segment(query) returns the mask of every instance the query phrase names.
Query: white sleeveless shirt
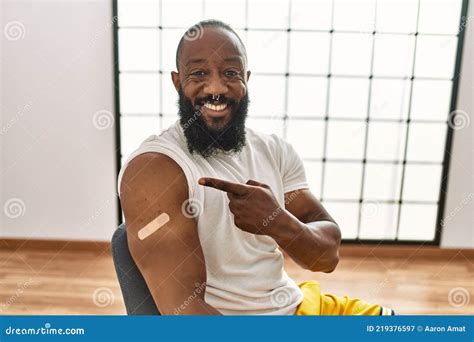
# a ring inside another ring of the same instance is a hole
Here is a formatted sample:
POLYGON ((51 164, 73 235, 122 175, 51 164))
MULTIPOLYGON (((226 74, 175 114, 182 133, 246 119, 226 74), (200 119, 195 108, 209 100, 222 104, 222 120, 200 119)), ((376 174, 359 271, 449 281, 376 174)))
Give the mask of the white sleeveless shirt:
POLYGON ((268 184, 272 190, 281 207, 284 208, 284 194, 291 191, 308 188, 303 164, 291 145, 275 135, 264 135, 246 127, 246 144, 242 151, 233 155, 222 153, 215 157, 204 158, 199 155, 189 153, 182 127, 178 121, 159 135, 153 135, 146 139, 127 159, 120 171, 118 179, 118 190, 124 172, 129 162, 138 155, 148 152, 156 152, 164 154, 173 159, 181 168, 186 176, 191 204, 196 207, 200 207, 195 218, 206 264, 207 281, 206 286, 205 301, 225 315, 293 315, 297 307, 303 299, 303 294, 295 282, 288 276, 283 267, 284 258, 275 241, 269 236, 252 234, 235 227, 233 215, 228 206, 228 198, 225 192, 199 185, 197 180, 201 177, 213 177, 235 182, 244 183, 251 179, 268 184))

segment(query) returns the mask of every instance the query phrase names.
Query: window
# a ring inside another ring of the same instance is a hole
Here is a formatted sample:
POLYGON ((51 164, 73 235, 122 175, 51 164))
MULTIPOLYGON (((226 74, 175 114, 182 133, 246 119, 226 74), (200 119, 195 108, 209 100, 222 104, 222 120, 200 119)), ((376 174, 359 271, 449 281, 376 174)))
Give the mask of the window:
POLYGON ((173 70, 176 47, 180 37, 188 27, 203 19, 214 18, 227 22, 238 32, 247 47, 252 75, 249 85, 251 101, 248 125, 266 133, 275 133, 291 142, 303 159, 311 188, 340 224, 344 239, 349 240, 436 242, 444 198, 445 180, 450 131, 449 120, 456 94, 451 92, 455 83, 467 4, 461 0, 200 0, 116 0, 118 50, 115 55, 119 62, 117 68, 121 153, 122 162, 148 135, 158 133, 177 119, 177 96, 168 73, 173 70))

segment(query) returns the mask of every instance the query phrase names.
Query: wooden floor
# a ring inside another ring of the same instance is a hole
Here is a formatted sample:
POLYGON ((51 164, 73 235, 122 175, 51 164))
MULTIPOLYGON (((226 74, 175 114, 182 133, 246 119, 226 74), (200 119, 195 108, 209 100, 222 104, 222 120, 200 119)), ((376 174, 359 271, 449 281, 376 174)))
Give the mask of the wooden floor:
MULTIPOLYGON (((341 261, 336 271, 330 274, 312 273, 301 269, 290 260, 286 259, 286 269, 290 276, 298 282, 311 279, 320 281, 323 292, 361 298, 370 303, 376 303, 393 308, 401 314, 472 314, 474 310, 474 299, 470 298, 474 291, 474 259, 472 251, 452 251, 440 253, 438 249, 413 247, 395 248, 378 246, 358 247, 344 246, 341 251, 341 261)), ((114 270, 109 248, 107 244, 96 244, 94 248, 71 247, 66 245, 48 246, 29 245, 18 242, 8 244, 0 240, 0 314, 24 315, 29 314, 59 315, 108 314, 123 315, 125 311, 121 294, 114 270)))

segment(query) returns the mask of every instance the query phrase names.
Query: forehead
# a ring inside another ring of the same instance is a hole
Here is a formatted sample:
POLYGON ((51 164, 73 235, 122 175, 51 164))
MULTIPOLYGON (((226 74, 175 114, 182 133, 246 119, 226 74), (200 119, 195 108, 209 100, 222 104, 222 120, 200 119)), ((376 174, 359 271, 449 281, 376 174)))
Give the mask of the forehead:
POLYGON ((242 45, 235 35, 227 30, 219 27, 205 27, 199 39, 191 40, 193 39, 183 41, 181 52, 179 56, 179 60, 180 66, 185 66, 193 61, 199 60, 205 63, 218 63, 230 58, 239 57, 242 63, 245 64, 245 53, 242 45))

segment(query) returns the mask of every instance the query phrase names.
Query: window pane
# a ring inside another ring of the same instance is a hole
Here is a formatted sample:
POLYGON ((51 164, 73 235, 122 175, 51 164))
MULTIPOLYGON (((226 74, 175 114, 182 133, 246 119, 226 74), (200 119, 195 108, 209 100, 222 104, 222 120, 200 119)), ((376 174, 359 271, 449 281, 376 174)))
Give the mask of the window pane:
POLYGON ((159 26, 159 19, 160 13, 159 2, 155 0, 118 0, 118 10, 119 26, 159 26))
POLYGON ((324 121, 318 120, 296 120, 292 119, 287 121, 287 140, 291 143, 298 153, 301 158, 322 158, 324 131, 324 121))
POLYGON ((436 220, 438 207, 437 205, 415 204, 403 204, 401 208, 400 226, 399 228, 398 239, 403 240, 433 240, 435 237, 436 220))
POLYGON ((217 0, 205 0, 205 18, 218 18, 222 21, 232 26, 234 29, 239 28, 245 28, 245 23, 246 9, 245 0, 226 0, 225 2, 217 0))
POLYGON ((328 124, 327 151, 327 158, 350 159, 363 159, 365 135, 366 131, 366 123, 362 121, 358 122, 329 121, 328 124))
POLYGON ((367 114, 367 110, 369 86, 369 79, 352 79, 335 77, 331 79, 329 97, 330 95, 329 112, 331 117, 358 118, 366 118, 367 114))
POLYGON ((121 70, 145 70, 158 71, 160 62, 159 57, 159 31, 154 29, 119 29, 119 49, 120 57, 119 61, 121 70))
POLYGON ((247 49, 249 61, 249 69, 253 72, 263 72, 286 73, 286 54, 285 52, 287 48, 287 32, 273 31, 268 32, 254 31, 248 31, 248 44, 247 49))
POLYGON ((396 35, 376 35, 375 38, 374 65, 373 74, 377 76, 393 76, 406 77, 411 76, 413 67, 414 37, 412 36, 396 35))
POLYGON ((368 135, 367 158, 369 160, 399 161, 403 159, 406 130, 406 123, 386 122, 370 122, 368 135))
POLYGON ((137 149, 142 142, 152 134, 158 134, 160 130, 159 123, 159 116, 141 117, 121 116, 121 150, 122 154, 125 158, 129 156, 133 151, 137 149))
POLYGON ((300 116, 321 117, 325 116, 326 109, 327 87, 327 78, 319 77, 289 77, 288 110, 288 116, 300 116))
POLYGON ((288 15, 289 5, 288 0, 252 0, 248 2, 248 24, 249 28, 288 28, 288 15))
POLYGON ((459 30, 460 22, 462 0, 421 0, 420 5, 419 32, 424 33, 440 33, 457 34, 459 30))
POLYGON ((298 32, 292 32, 290 35, 290 73, 321 74, 325 75, 328 73, 329 49, 330 35, 326 33, 298 32))
MULTIPOLYGON (((387 204, 383 201, 397 201, 400 195, 403 165, 391 163, 403 160, 406 145, 407 159, 402 198, 406 200, 437 202, 439 196, 442 167, 451 99, 452 83, 457 47, 457 33, 466 26, 460 22, 462 0, 420 0, 419 34, 415 36, 418 14, 418 0, 231 0, 224 2, 216 0, 118 0, 120 73, 120 101, 122 116, 122 152, 131 153, 149 134, 158 134, 178 120, 177 93, 171 81, 170 71, 175 70, 175 53, 179 41, 186 28, 205 18, 216 18, 230 24, 240 35, 248 52, 249 70, 253 71, 249 83, 250 102, 247 126, 258 131, 283 137, 291 143, 303 159, 308 181, 312 191, 317 197, 323 197, 325 206, 340 224, 344 239, 356 238, 358 217, 361 208, 361 238, 383 239, 394 238, 398 204, 387 204), (368 217, 372 202, 379 203, 376 215, 368 217), (361 193, 363 165, 364 165, 363 204, 358 204, 361 193), (350 162, 332 162, 331 158, 355 160, 350 162), (354 203, 340 203, 337 199, 354 200, 354 203), (367 162, 362 164, 365 149, 367 162), (411 122, 406 123, 409 110, 411 122), (152 73, 133 73, 148 70, 152 73)), ((404 203, 401 220, 409 224, 411 208, 404 203)), ((421 228, 426 236, 433 235, 434 224, 430 227, 421 228)), ((426 206, 429 215, 437 206, 426 206)), ((410 238, 411 231, 404 236, 410 238)))
POLYGON ((158 113, 159 109, 159 79, 158 75, 150 74, 120 74, 120 109, 122 113, 158 113))
POLYGON ((341 163, 327 162, 325 170, 325 181, 323 197, 326 199, 351 199, 358 200, 360 196, 361 185, 362 167, 362 163, 341 163))
POLYGON ((185 31, 181 29, 167 29, 162 31, 162 49, 161 53, 162 63, 162 69, 165 73, 169 73, 171 71, 176 71, 176 50, 178 46, 179 41, 181 37, 185 31))
POLYGON ((162 87, 162 112, 165 114, 174 114, 178 113, 178 94, 171 80, 171 76, 168 74, 164 74, 161 81, 162 87))
POLYGON ((409 0, 377 0, 377 13, 376 28, 377 32, 389 32, 412 33, 416 32, 416 23, 418 7, 417 1, 409 0))
POLYGON ((357 203, 344 203, 328 201, 324 201, 323 205, 338 224, 341 230, 342 238, 345 239, 353 239, 357 238, 357 225, 358 219, 359 207, 357 203))
POLYGON ((403 193, 403 200, 426 201, 438 201, 440 189, 442 165, 422 165, 406 164, 405 169, 405 173, 403 193))
POLYGON ((348 30, 360 32, 371 32, 374 30, 375 8, 375 0, 335 0, 334 7, 334 30, 348 30))
POLYGON ((322 166, 322 162, 304 161, 304 165, 307 179, 311 192, 318 198, 320 198, 321 194, 321 188, 322 166))
POLYGON ((360 239, 394 239, 396 235, 396 228, 398 212, 398 205, 381 203, 376 201, 363 203, 361 207, 361 216, 360 239))
POLYGON ((308 29, 331 30, 331 24, 332 0, 292 0, 291 5, 292 12, 291 23, 292 28, 303 29, 308 29))
POLYGON ((168 128, 172 125, 178 120, 179 120, 179 116, 177 115, 163 115, 161 119, 161 123, 160 132, 168 128))
POLYGON ((411 123, 409 132, 408 141, 407 160, 414 161, 433 161, 442 162, 444 156, 445 142, 447 130, 447 125, 443 123, 442 124, 430 123, 411 123))
POLYGON ((413 84, 412 105, 411 113, 410 117, 414 119, 431 120, 447 120, 449 112, 450 106, 452 82, 450 81, 415 80, 413 84))
POLYGON ((389 164, 367 163, 365 168, 364 189, 363 198, 371 200, 398 200, 400 193, 401 178, 402 166, 400 165, 389 164))
POLYGON ((275 134, 283 138, 283 131, 284 123, 282 118, 274 117, 270 119, 250 118, 247 119, 246 124, 249 127, 257 131, 268 134, 275 134))
POLYGON ((337 33, 333 33, 333 46, 331 72, 332 74, 341 75, 370 75, 370 67, 372 43, 372 35, 368 34, 348 33, 349 34, 337 33))
POLYGON ((202 0, 196 0, 192 1, 184 0, 161 0, 162 4, 162 25, 165 27, 180 27, 186 29, 191 26, 203 19, 203 4, 202 0), (179 20, 176 20, 176 13, 179 13, 179 20))
POLYGON ((270 76, 252 75, 249 80, 248 86, 249 88, 249 96, 251 103, 249 106, 249 116, 279 116, 283 117, 284 113, 285 87, 285 78, 281 76, 270 76))
POLYGON ((417 45, 415 69, 415 76, 420 77, 430 77, 451 78, 453 77, 457 44, 457 37, 451 37, 425 36, 419 36, 417 45))
POLYGON ((407 116, 409 105, 410 85, 410 81, 386 79, 373 79, 371 93, 371 108, 370 117, 378 119, 382 118, 395 119, 405 119, 407 116))

